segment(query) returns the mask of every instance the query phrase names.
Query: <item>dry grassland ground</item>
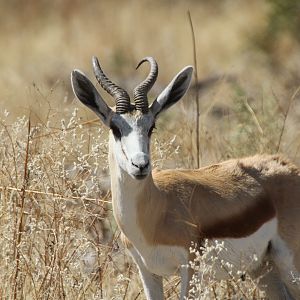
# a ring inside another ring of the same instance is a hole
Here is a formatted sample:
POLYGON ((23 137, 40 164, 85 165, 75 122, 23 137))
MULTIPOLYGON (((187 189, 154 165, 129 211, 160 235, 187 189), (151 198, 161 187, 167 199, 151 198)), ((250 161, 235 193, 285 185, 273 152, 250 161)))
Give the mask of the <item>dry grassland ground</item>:
MULTIPOLYGON (((195 31, 199 79, 215 78, 214 83, 199 90, 200 105, 199 131, 196 135, 195 88, 191 90, 182 102, 165 114, 157 126, 152 142, 153 165, 160 168, 196 166, 196 139, 200 140, 199 157, 202 166, 229 158, 261 153, 282 153, 300 166, 300 88, 299 4, 292 0, 157 1, 61 1, 15 0, 0 2, 0 38, 1 42, 0 61, 0 194, 0 299, 144 299, 136 268, 126 254, 119 240, 119 232, 112 218, 107 159, 107 131, 90 112, 75 100, 70 87, 69 76, 72 69, 79 68, 93 78, 90 60, 93 54, 98 56, 107 75, 129 91, 147 75, 147 68, 136 71, 135 66, 143 56, 154 56, 159 63, 160 75, 151 95, 152 99, 183 66, 193 63, 193 48, 187 13, 190 9, 195 31)), ((212 278, 210 267, 199 260, 194 267, 200 267, 204 274, 195 285, 202 299, 264 299, 254 283, 241 269, 241 278, 216 283, 212 278)), ((179 278, 175 276, 165 280, 165 299, 178 299, 179 278)), ((222 245, 216 245, 214 251, 221 251, 222 245)))

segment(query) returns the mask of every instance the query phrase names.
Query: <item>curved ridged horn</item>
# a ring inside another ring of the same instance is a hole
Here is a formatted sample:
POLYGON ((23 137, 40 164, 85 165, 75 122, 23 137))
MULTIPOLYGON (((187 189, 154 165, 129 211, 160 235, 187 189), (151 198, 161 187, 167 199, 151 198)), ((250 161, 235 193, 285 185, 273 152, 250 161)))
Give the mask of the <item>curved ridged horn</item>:
POLYGON ((158 67, 157 63, 154 58, 150 57, 144 57, 137 66, 136 68, 137 70, 140 66, 140 65, 147 61, 148 62, 150 63, 150 72, 146 79, 142 82, 134 89, 133 94, 136 107, 136 109, 141 111, 142 113, 146 113, 149 111, 148 104, 147 94, 154 84, 157 78, 158 72, 158 67))
POLYGON ((103 89, 109 94, 116 100, 116 113, 120 114, 128 112, 130 109, 130 98, 127 92, 123 89, 115 84, 105 75, 100 66, 98 59, 94 56, 92 59, 93 69, 97 80, 103 89))

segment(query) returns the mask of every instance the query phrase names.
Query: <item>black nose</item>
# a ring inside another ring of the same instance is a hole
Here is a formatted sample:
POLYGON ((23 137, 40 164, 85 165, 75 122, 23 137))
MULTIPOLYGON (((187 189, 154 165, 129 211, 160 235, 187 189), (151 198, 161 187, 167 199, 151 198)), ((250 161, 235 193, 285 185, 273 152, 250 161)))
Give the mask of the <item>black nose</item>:
POLYGON ((133 162, 132 161, 132 165, 139 169, 140 171, 141 172, 149 166, 149 160, 145 163, 141 164, 137 164, 133 162))

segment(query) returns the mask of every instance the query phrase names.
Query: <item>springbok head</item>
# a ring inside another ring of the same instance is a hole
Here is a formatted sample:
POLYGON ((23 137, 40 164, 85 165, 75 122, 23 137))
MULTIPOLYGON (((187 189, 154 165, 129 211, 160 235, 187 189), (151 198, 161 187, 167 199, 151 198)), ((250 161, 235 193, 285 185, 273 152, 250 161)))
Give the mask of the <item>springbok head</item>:
POLYGON ((117 163, 122 169, 135 179, 144 179, 151 172, 150 153, 149 144, 152 132, 155 126, 155 122, 160 113, 176 103, 186 92, 190 84, 193 68, 188 66, 178 73, 165 89, 160 93, 149 107, 147 94, 154 84, 158 74, 158 67, 156 61, 151 57, 146 57, 138 64, 137 69, 143 62, 148 62, 151 68, 148 77, 136 87, 133 92, 134 104, 130 103, 130 98, 127 92, 112 82, 104 73, 101 68, 97 58, 93 57, 93 67, 96 78, 102 88, 114 98, 116 102, 116 106, 114 110, 109 107, 98 92, 90 80, 80 70, 74 70, 71 75, 71 79, 73 90, 78 99, 97 114, 104 124, 111 129, 110 138, 110 144, 117 163))

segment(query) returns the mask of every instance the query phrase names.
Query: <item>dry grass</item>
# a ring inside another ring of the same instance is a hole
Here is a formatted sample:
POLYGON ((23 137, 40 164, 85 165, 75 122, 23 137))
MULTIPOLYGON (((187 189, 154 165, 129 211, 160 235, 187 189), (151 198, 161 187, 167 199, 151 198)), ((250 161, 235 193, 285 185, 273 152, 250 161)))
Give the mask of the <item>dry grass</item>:
MULTIPOLYGON (((190 9, 193 18, 196 40, 199 77, 204 78, 218 74, 220 79, 213 87, 200 90, 200 162, 201 166, 228 158, 266 152, 271 153, 281 152, 300 165, 299 96, 300 74, 300 45, 289 30, 283 29, 267 46, 262 42, 263 32, 269 32, 269 17, 272 10, 271 2, 258 1, 207 1, 89 1, 88 5, 80 1, 29 1, 1 1, 0 39, 6 47, 0 54, 0 97, 1 101, 0 124, 1 151, 0 162, 0 246, 0 299, 145 299, 135 267, 125 253, 119 241, 119 232, 112 218, 107 159, 107 132, 98 121, 93 121, 94 116, 75 101, 69 85, 69 72, 75 67, 85 70, 91 76, 90 57, 97 54, 111 78, 130 90, 145 76, 133 70, 136 64, 143 56, 151 55, 157 58, 161 71, 154 92, 159 91, 179 69, 193 61, 190 29, 186 13, 190 9)), ((191 167, 196 165, 195 94, 191 91, 186 98, 160 120, 153 138, 153 165, 160 168, 191 167)), ((256 288, 256 283, 246 276, 246 281, 234 279, 219 283, 211 279, 196 283, 202 299, 258 299, 262 296, 256 288)), ((177 299, 179 280, 176 276, 165 281, 165 295, 167 299, 177 299)))

